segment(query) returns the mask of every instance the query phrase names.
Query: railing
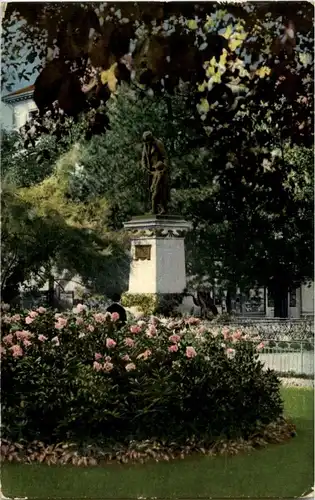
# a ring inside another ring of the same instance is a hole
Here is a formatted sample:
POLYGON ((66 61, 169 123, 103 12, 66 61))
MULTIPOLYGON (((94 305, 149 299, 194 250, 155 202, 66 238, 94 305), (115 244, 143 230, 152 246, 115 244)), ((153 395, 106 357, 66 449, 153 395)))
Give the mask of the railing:
POLYGON ((267 340, 288 341, 310 340, 314 338, 314 322, 305 320, 287 320, 259 321, 255 320, 238 322, 233 320, 233 323, 223 323, 221 324, 213 322, 205 322, 211 331, 218 331, 225 327, 229 328, 232 331, 241 330, 243 334, 251 334, 259 336, 267 340))
POLYGON ((297 340, 285 342, 274 339, 269 339, 265 341, 262 339, 262 343, 266 342, 266 346, 260 351, 259 356, 260 361, 264 363, 264 369, 270 368, 280 373, 290 373, 297 375, 311 376, 314 375, 314 339, 304 340, 297 340))

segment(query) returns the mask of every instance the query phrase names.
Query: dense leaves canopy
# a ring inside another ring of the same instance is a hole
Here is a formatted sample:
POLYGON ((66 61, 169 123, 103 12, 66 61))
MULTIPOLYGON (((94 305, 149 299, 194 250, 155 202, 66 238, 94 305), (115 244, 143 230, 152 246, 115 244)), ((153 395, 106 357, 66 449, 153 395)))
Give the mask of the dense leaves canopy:
POLYGON ((39 60, 37 67, 40 72, 35 84, 34 100, 42 113, 49 109, 54 101, 71 116, 91 107, 96 109, 114 93, 121 80, 157 93, 173 92, 181 82, 188 82, 193 89, 199 91, 198 110, 205 123, 215 115, 220 128, 223 121, 229 120, 240 103, 260 99, 274 103, 283 97, 292 103, 289 119, 305 140, 312 129, 312 119, 308 112, 312 107, 312 82, 311 73, 313 65, 313 8, 308 2, 291 2, 289 7, 283 2, 228 4, 224 8, 215 2, 199 3, 165 2, 159 3, 75 3, 57 4, 52 2, 26 5, 21 3, 8 5, 3 24, 3 52, 4 76, 23 78, 29 76, 27 69, 35 60, 39 60), (16 64, 16 55, 24 52, 25 64, 16 64), (18 19, 19 25, 17 41, 15 25, 18 19))

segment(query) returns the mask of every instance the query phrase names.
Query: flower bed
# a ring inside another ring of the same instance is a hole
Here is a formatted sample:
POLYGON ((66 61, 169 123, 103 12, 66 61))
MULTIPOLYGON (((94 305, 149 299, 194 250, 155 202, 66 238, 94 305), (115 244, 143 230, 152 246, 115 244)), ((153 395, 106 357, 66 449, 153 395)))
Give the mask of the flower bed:
POLYGON ((79 304, 70 314, 56 314, 43 308, 14 315, 6 314, 2 319, 2 437, 10 442, 41 442, 43 446, 54 445, 58 442, 74 442, 79 448, 89 442, 98 442, 110 453, 118 446, 128 448, 131 443, 159 443, 182 450, 194 441, 206 449, 212 449, 215 443, 229 441, 248 440, 260 430, 282 419, 282 403, 279 390, 280 383, 275 373, 269 370, 265 371, 258 359, 258 352, 263 346, 258 338, 251 339, 239 330, 233 332, 225 328, 213 335, 195 317, 177 321, 161 320, 155 317, 134 322, 119 329, 118 314, 111 315, 90 310, 79 304))

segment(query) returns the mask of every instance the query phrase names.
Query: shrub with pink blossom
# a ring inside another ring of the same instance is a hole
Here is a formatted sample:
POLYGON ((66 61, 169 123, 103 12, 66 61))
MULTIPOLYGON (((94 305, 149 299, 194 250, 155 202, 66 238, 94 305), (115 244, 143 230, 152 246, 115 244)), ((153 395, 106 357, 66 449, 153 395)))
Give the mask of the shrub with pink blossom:
POLYGON ((264 371, 257 354, 265 347, 258 338, 254 341, 244 336, 241 330, 233 331, 226 328, 214 334, 195 318, 172 320, 153 317, 129 323, 121 329, 117 324, 117 316, 90 310, 79 304, 73 311, 61 314, 42 308, 13 315, 8 311, 2 325, 1 357, 2 361, 2 413, 3 437, 12 441, 25 440, 40 440, 47 443, 72 439, 78 441, 99 438, 127 442, 131 439, 142 440, 154 438, 184 443, 195 436, 209 442, 216 436, 245 437, 256 430, 256 426, 273 422, 283 413, 279 389, 279 381, 273 371, 264 371))

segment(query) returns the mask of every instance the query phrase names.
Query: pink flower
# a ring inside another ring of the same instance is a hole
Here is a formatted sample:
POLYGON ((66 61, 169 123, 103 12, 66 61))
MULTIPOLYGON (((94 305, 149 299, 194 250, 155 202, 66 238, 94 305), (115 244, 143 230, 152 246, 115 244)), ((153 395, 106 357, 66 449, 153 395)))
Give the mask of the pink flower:
POLYGON ((46 308, 41 306, 37 309, 37 312, 40 314, 44 314, 46 312, 46 308))
POLYGON ((14 346, 10 347, 10 350, 12 350, 13 357, 18 357, 23 355, 23 351, 21 347, 18 345, 12 345, 14 346))
POLYGON ((102 358, 102 355, 99 353, 95 353, 94 357, 96 361, 97 361, 102 358))
POLYGON ((222 332, 224 339, 225 340, 229 340, 231 337, 229 332, 230 332, 228 327, 223 327, 222 332))
POLYGON ((149 355, 150 357, 152 353, 151 350, 147 349, 147 350, 137 356, 137 359, 144 359, 144 360, 148 359, 149 355))
POLYGON ((97 323, 104 323, 106 320, 107 316, 105 314, 101 313, 97 313, 93 315, 94 318, 97 323))
POLYGON ((178 345, 176 344, 174 344, 170 346, 169 345, 168 350, 170 352, 177 352, 178 350, 178 345))
POLYGON ((189 318, 185 321, 185 322, 190 325, 196 325, 200 323, 200 319, 199 318, 191 317, 189 318))
POLYGON ((21 331, 16 331, 15 333, 17 338, 20 339, 28 339, 33 337, 34 335, 29 332, 25 330, 21 331))
POLYGON ((131 327, 130 325, 130 332, 134 334, 136 334, 141 332, 141 328, 140 327, 136 325, 132 325, 131 327))
POLYGON ((45 342, 43 341, 47 340, 47 336, 46 338, 45 336, 41 334, 38 336, 38 340, 42 342, 45 342))
POLYGON ((169 341, 173 343, 178 343, 181 339, 182 338, 178 335, 176 334, 174 334, 169 337, 169 341))
POLYGON ((38 312, 34 311, 30 311, 29 313, 29 317, 34 318, 34 319, 38 316, 38 312))
POLYGON ((81 317, 77 317, 79 318, 76 318, 76 325, 80 325, 84 323, 83 319, 81 317))
POLYGON ((93 325, 88 325, 87 329, 91 332, 93 332, 95 329, 93 325))
POLYGON ((27 347, 33 344, 27 339, 24 339, 23 342, 24 346, 27 347))
POLYGON ((242 335, 241 331, 240 330, 236 330, 238 331, 234 332, 232 336, 234 340, 238 340, 241 339, 242 335))
POLYGON ((29 316, 28 315, 25 319, 25 323, 27 324, 31 324, 34 320, 35 319, 29 316))
POLYGON ((5 323, 11 323, 11 317, 7 315, 6 315, 2 318, 2 322, 5 323))
POLYGON ((111 371, 112 370, 114 366, 113 364, 109 362, 105 362, 102 367, 103 371, 107 372, 107 373, 111 371))
POLYGON ((58 336, 56 336, 50 340, 54 343, 55 343, 56 346, 59 346, 60 344, 60 342, 58 336))
POLYGON ((119 317, 119 313, 115 312, 114 311, 111 315, 112 322, 113 320, 114 322, 118 320, 119 320, 120 316, 119 317))
POLYGON ((1 356, 6 354, 6 349, 2 346, 0 346, 0 354, 1 356))
POLYGON ((117 343, 112 339, 111 338, 107 338, 106 341, 106 346, 107 348, 111 348, 115 347, 117 343))
POLYGON ((235 355, 235 351, 236 353, 235 349, 231 348, 229 348, 226 350, 227 356, 229 359, 233 359, 235 355))
POLYGON ((87 310, 87 306, 80 303, 79 304, 78 303, 74 309, 73 307, 73 311, 75 314, 79 314, 86 310, 87 310))
POLYGON ((199 334, 203 334, 206 333, 207 329, 206 327, 202 325, 202 326, 199 327, 198 332, 199 334))
POLYGON ((12 322, 16 322, 20 321, 21 318, 19 314, 16 314, 12 316, 11 319, 12 322))
POLYGON ((93 366, 93 367, 96 371, 100 371, 102 369, 102 365, 96 361, 94 361, 93 366))
POLYGON ((124 342, 127 347, 134 347, 135 343, 133 339, 129 337, 127 337, 124 342))
POLYGON ((265 345, 262 341, 261 343, 257 345, 256 350, 260 350, 264 348, 265 346, 265 345))
POLYGON ((131 361, 131 359, 129 355, 127 354, 123 356, 122 359, 124 361, 131 361))
POLYGON ((125 367, 126 371, 128 371, 128 372, 136 369, 136 365, 133 363, 128 363, 125 367))
POLYGON ((147 331, 147 334, 150 334, 150 336, 155 336, 157 333, 157 329, 155 325, 150 325, 147 331))
POLYGON ((66 326, 68 321, 66 318, 60 317, 58 319, 58 323, 59 323, 64 326, 66 326))
POLYGON ((68 320, 65 318, 59 317, 57 321, 57 323, 55 323, 55 327, 56 329, 60 329, 64 328, 65 325, 66 327, 68 320))
POLYGON ((8 344, 12 344, 13 342, 13 336, 11 333, 7 335, 2 339, 4 343, 8 344))
POLYGON ((155 316, 151 316, 150 321, 151 324, 155 326, 160 322, 159 318, 158 318, 155 316))
POLYGON ((187 348, 186 346, 186 354, 187 358, 194 358, 197 354, 195 350, 192 346, 188 346, 187 348))

